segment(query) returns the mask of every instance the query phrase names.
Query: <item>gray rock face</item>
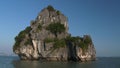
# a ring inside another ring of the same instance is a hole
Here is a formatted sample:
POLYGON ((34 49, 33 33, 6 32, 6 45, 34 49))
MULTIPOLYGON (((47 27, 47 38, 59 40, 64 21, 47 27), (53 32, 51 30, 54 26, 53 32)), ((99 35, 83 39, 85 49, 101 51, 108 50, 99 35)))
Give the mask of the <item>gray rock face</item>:
POLYGON ((87 36, 88 37, 91 39, 90 36, 86 35, 82 38, 81 36, 77 41, 77 42, 71 40, 75 38, 66 38, 71 35, 68 32, 68 21, 67 17, 64 16, 60 11, 56 10, 50 6, 47 6, 49 7, 43 9, 39 14, 35 20, 31 21, 31 23, 30 27, 25 29, 24 31, 20 32, 18 36, 15 37, 16 42, 13 48, 14 53, 19 55, 18 56, 23 60, 40 60, 44 59, 50 61, 84 61, 95 60, 96 56, 96 52, 94 46, 92 42, 92 40, 88 43, 86 44, 87 48, 85 50, 84 45, 81 44, 87 36), (59 23, 65 26, 65 31, 60 33, 57 33, 57 38, 53 33, 48 30, 47 31, 47 27, 52 23, 59 23), (21 38, 22 36, 22 40, 21 38), (47 38, 47 42, 46 40, 47 38), (50 39, 52 40, 49 40, 50 39))

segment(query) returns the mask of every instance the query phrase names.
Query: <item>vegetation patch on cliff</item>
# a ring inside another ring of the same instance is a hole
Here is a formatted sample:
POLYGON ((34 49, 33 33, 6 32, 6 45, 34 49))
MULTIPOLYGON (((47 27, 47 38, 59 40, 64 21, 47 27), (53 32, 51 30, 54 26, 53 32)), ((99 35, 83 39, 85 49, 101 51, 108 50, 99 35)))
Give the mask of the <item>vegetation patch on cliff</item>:
POLYGON ((61 48, 66 46, 66 43, 64 39, 59 39, 61 40, 57 39, 56 39, 53 45, 54 49, 61 48))
POLYGON ((49 38, 45 38, 44 41, 46 43, 54 42, 54 39, 49 38))
MULTIPOLYGON (((29 34, 30 30, 31 32, 31 27, 29 26, 30 27, 26 27, 26 29, 22 31, 18 34, 19 35, 15 37, 15 43, 13 47, 13 51, 19 47, 21 42, 24 40, 26 35, 29 34)), ((28 43, 28 42, 29 41, 25 42, 28 43)), ((30 40, 29 43, 31 42, 30 40)))
POLYGON ((52 23, 48 25, 46 29, 52 33, 57 37, 57 34, 59 34, 63 32, 65 32, 65 28, 64 25, 59 22, 55 22, 57 23, 52 23))
POLYGON ((78 36, 76 37, 67 36, 66 38, 62 39, 55 38, 51 39, 53 38, 48 38, 44 39, 45 43, 49 43, 53 42, 54 44, 53 43, 54 47, 53 46, 54 49, 64 47, 68 44, 65 43, 70 42, 74 44, 74 45, 79 47, 83 49, 83 51, 85 51, 89 48, 88 47, 90 43, 91 45, 92 41, 90 37, 86 37, 85 39, 81 37, 78 36))
POLYGON ((66 39, 67 42, 71 42, 75 45, 78 46, 83 49, 83 51, 87 50, 88 49, 88 45, 92 43, 92 41, 90 37, 91 36, 87 36, 86 34, 85 38, 79 37, 80 36, 75 37, 67 36, 66 39))

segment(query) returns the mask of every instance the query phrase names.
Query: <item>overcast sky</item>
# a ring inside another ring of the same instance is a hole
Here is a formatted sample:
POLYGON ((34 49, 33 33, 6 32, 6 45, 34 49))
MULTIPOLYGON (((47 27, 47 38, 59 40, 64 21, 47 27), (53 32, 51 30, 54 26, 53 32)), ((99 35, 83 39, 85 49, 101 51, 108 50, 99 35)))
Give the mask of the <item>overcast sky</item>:
POLYGON ((48 5, 52 5, 55 9, 60 10, 64 15, 68 17, 69 31, 73 36, 82 36, 86 34, 91 35, 92 39, 96 49, 97 54, 98 58, 100 56, 110 57, 115 56, 120 56, 120 1, 118 0, 0 0, 0 53, 2 52, 8 54, 12 54, 12 48, 14 44, 14 37, 22 30, 26 27, 30 25, 30 21, 35 19, 40 11, 44 8, 48 6, 48 5))

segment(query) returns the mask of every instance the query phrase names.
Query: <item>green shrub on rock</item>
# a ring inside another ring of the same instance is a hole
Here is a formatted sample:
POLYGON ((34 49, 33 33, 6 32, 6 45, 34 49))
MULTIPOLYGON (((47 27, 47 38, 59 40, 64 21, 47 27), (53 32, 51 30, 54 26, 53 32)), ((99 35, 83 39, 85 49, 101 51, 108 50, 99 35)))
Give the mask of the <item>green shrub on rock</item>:
POLYGON ((19 47, 21 42, 25 39, 26 35, 29 34, 30 30, 31 32, 31 27, 30 26, 28 27, 24 30, 19 33, 18 36, 15 37, 15 43, 13 47, 13 51, 14 50, 18 47, 19 47))
POLYGON ((45 38, 44 41, 46 43, 54 42, 54 39, 49 38, 45 38))
POLYGON ((52 23, 48 25, 46 29, 50 31, 52 33, 57 37, 58 32, 59 34, 63 32, 65 32, 65 28, 64 25, 58 22, 56 23, 52 23))
POLYGON ((55 11, 55 9, 50 5, 47 7, 48 11, 55 11))
POLYGON ((64 39, 58 40, 60 39, 56 40, 55 41, 53 45, 54 49, 61 48, 61 47, 65 47, 66 45, 65 40, 64 39))

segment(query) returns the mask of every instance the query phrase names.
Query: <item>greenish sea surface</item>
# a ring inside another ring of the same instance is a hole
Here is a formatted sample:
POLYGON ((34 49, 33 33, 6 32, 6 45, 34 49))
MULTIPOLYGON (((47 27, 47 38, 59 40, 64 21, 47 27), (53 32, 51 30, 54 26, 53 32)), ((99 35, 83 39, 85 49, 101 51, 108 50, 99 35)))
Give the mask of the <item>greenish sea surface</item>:
POLYGON ((16 56, 0 56, 0 68, 120 68, 120 57, 98 57, 96 61, 88 62, 81 63, 79 62, 48 62, 34 61, 22 61, 16 56))

